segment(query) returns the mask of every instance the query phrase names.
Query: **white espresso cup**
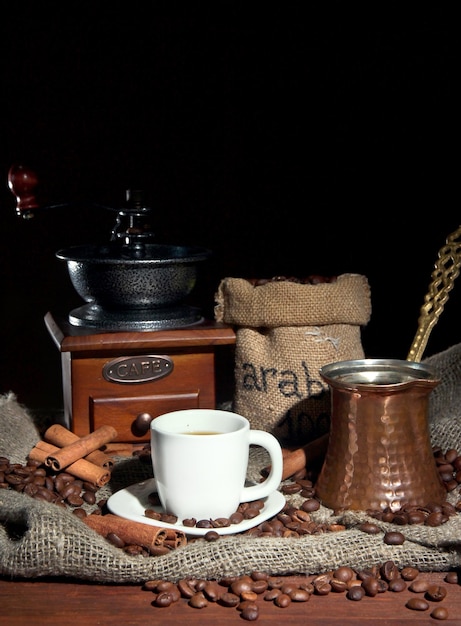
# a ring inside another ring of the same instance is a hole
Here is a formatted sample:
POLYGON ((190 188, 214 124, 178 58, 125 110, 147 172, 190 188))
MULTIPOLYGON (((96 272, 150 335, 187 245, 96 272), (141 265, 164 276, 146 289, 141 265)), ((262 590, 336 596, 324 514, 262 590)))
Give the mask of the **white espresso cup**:
POLYGON ((226 518, 236 511, 240 503, 262 499, 275 492, 281 483, 283 461, 281 447, 277 439, 268 432, 250 429, 249 421, 245 417, 225 410, 198 408, 174 411, 157 417, 151 422, 151 453, 155 480, 160 501, 166 512, 177 516, 179 521, 192 518, 196 520, 226 518), (269 454, 271 470, 267 478, 262 482, 245 487, 249 457, 249 450, 252 445, 264 447, 269 454))

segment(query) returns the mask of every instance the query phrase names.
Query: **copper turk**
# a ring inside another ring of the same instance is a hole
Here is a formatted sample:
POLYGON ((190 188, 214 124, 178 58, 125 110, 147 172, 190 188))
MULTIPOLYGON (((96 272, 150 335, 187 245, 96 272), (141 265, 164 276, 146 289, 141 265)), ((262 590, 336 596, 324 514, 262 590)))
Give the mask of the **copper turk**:
POLYGON ((407 504, 424 506, 431 502, 440 502, 445 499, 446 491, 437 469, 431 445, 427 419, 429 394, 439 381, 429 367, 415 362, 384 359, 364 359, 329 364, 320 370, 321 377, 330 385, 332 406, 329 442, 326 457, 316 485, 316 494, 324 505, 333 509, 381 510, 387 507, 396 510, 407 504))
POLYGON ((445 244, 439 251, 428 292, 421 308, 417 331, 406 360, 368 359, 332 363, 321 368, 320 373, 331 389, 331 422, 327 452, 316 486, 316 494, 323 504, 334 509, 381 510, 387 507, 394 511, 406 504, 424 506, 432 502, 443 502, 446 498, 446 490, 437 470, 430 439, 428 420, 429 395, 440 381, 429 367, 420 362, 431 331, 441 314, 461 267, 461 226, 447 237, 445 244))

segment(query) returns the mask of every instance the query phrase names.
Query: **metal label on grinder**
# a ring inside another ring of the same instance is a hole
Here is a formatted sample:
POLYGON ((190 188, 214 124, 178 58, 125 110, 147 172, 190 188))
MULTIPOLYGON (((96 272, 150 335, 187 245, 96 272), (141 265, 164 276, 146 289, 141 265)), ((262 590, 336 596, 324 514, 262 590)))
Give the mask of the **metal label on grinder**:
POLYGON ((115 359, 105 364, 103 368, 103 376, 107 381, 117 383, 140 383, 147 382, 163 378, 171 374, 174 368, 174 364, 171 358, 167 356, 151 355, 143 355, 134 357, 123 357, 115 359))

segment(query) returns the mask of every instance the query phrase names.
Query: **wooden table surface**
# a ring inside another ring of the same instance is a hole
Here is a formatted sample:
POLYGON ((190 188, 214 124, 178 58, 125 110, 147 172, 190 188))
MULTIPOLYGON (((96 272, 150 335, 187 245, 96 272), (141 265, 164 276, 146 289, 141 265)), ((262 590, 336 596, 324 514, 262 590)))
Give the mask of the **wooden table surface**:
MULTIPOLYGON (((176 624, 219 625, 245 623, 237 609, 224 607, 212 602, 202 609, 194 609, 187 604, 187 600, 180 600, 165 608, 152 606, 153 592, 144 590, 140 585, 104 585, 61 579, 9 580, 0 578, 0 624, 11 626, 23 625, 46 626, 71 624, 75 626, 84 625, 112 626, 119 624, 130 626, 153 624, 172 625, 176 624)), ((309 601, 300 603, 292 602, 288 608, 279 608, 270 602, 258 597, 259 615, 255 621, 264 624, 300 624, 337 626, 399 626, 410 624, 421 626, 440 623, 459 626, 461 622, 461 584, 445 583, 445 573, 422 573, 417 577, 446 587, 447 595, 441 603, 430 602, 430 608, 423 612, 409 609, 405 605, 409 598, 422 595, 407 590, 400 592, 386 592, 373 597, 366 597, 357 602, 347 599, 344 593, 330 593, 326 596, 312 595, 309 601), (449 612, 448 619, 440 622, 429 615, 436 606, 444 606, 449 612)), ((302 577, 286 577, 287 580, 300 581, 302 577)))

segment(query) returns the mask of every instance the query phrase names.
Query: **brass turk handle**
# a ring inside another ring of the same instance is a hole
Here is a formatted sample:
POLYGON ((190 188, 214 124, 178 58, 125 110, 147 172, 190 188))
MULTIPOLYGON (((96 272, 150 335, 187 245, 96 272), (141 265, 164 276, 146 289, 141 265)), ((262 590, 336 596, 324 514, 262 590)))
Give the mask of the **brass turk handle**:
POLYGON ((423 304, 420 310, 420 315, 418 321, 418 328, 406 360, 420 362, 431 332, 441 314, 448 299, 449 294, 460 271, 461 259, 461 243, 459 239, 461 235, 461 226, 447 237, 445 245, 440 249, 434 270, 431 275, 432 279, 423 304))

